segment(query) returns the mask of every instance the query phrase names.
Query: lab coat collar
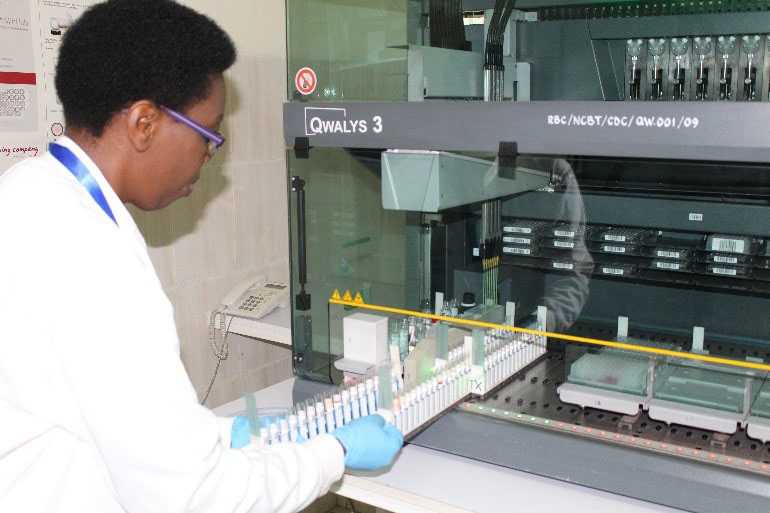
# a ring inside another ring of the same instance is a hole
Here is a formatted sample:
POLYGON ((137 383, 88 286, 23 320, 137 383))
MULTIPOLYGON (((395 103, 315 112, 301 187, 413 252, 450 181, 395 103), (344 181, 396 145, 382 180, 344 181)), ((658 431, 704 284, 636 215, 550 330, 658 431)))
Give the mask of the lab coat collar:
POLYGON ((99 168, 91 158, 77 143, 67 136, 62 136, 56 140, 56 143, 69 149, 78 157, 88 170, 99 185, 116 219, 119 230, 128 237, 134 246, 144 263, 152 268, 152 264, 148 254, 146 242, 130 213, 115 192, 99 168))

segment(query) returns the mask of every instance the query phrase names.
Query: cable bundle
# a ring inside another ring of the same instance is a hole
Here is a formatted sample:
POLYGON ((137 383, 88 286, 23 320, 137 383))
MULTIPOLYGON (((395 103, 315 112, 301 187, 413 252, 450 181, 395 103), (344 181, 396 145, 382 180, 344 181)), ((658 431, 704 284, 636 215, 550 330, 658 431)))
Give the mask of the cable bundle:
POLYGON ((450 49, 463 50, 469 50, 469 44, 465 37, 465 30, 463 16, 462 0, 431 0, 429 7, 430 29, 431 46, 450 49))
POLYGON ((515 5, 515 0, 496 0, 494 11, 488 28, 485 49, 484 72, 485 84, 485 101, 502 101, 504 89, 503 84, 504 71, 503 54, 504 33, 515 5))
POLYGON ((499 279, 499 267, 501 262, 502 248, 501 211, 501 203, 498 199, 482 203, 482 235, 480 247, 480 254, 482 261, 483 280, 482 287, 483 303, 489 305, 498 305, 499 295, 498 287, 499 279))

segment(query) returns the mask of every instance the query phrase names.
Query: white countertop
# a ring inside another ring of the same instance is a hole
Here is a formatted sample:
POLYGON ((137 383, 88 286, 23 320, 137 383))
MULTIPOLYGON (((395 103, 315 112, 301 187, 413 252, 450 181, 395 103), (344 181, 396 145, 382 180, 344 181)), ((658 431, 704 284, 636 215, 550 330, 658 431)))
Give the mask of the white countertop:
POLYGON ((228 319, 232 319, 229 328, 230 332, 257 339, 264 340, 287 346, 291 346, 291 309, 287 306, 278 308, 261 319, 255 320, 229 316, 228 319))
MULTIPOLYGON (((412 445, 406 445, 395 463, 387 472, 376 475, 356 475, 346 474, 340 482, 331 489, 334 493, 397 513, 500 513, 520 510, 529 513, 549 513, 560 511, 603 513, 682 513, 679 510, 543 477, 412 445)), ((258 408, 292 407, 293 378, 254 393, 258 408)), ((227 416, 244 412, 246 408, 243 398, 214 409, 217 414, 227 416)))

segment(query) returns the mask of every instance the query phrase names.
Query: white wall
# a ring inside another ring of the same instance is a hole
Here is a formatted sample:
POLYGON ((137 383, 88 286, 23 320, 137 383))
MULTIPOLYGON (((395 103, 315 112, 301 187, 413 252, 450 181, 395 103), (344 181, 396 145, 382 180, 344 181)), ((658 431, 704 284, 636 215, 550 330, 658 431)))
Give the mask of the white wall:
MULTIPOLYGON (((285 157, 282 133, 282 104, 286 97, 285 0, 186 0, 186 4, 211 17, 229 33, 238 48, 238 61, 227 74, 228 102, 223 132, 228 140, 216 158, 206 166, 193 194, 163 211, 146 213, 132 210, 151 248, 151 256, 165 289, 175 308, 184 364, 200 396, 207 386, 216 362, 208 342, 208 313, 236 283, 255 273, 266 274, 269 278, 288 280, 288 230, 285 157)), ((236 398, 245 391, 258 389, 286 378, 291 374, 291 355, 288 348, 250 342, 233 335, 231 355, 221 368, 208 405, 215 406, 236 398)))

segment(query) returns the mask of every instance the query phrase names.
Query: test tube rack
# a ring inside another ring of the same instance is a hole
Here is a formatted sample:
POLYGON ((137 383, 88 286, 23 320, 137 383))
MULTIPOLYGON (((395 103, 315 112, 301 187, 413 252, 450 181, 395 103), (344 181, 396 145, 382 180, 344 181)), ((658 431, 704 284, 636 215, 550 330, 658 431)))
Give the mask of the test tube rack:
POLYGON ((252 433, 252 444, 262 447, 311 439, 322 434, 330 433, 360 417, 375 413, 380 414, 399 429, 407 440, 415 435, 457 404, 474 397, 484 397, 517 373, 537 360, 546 353, 546 337, 532 334, 477 330, 470 336, 465 336, 463 345, 448 351, 446 358, 437 358, 430 377, 405 390, 400 374, 394 376, 389 365, 384 367, 385 371, 354 384, 349 384, 305 402, 296 404, 289 415, 273 419, 252 433), (388 390, 385 378, 391 382, 388 390))

